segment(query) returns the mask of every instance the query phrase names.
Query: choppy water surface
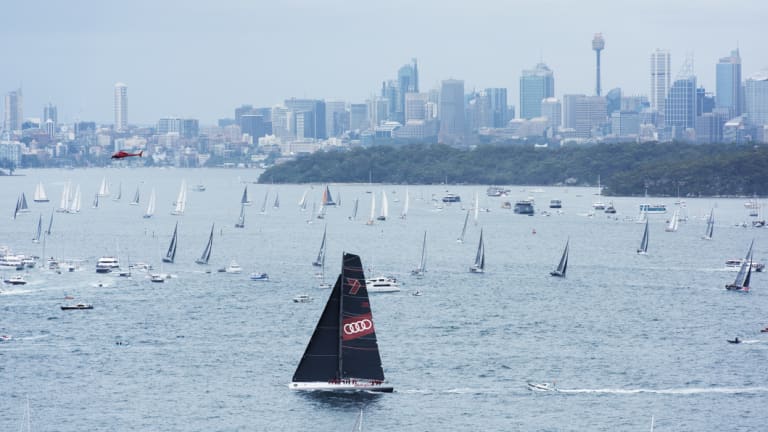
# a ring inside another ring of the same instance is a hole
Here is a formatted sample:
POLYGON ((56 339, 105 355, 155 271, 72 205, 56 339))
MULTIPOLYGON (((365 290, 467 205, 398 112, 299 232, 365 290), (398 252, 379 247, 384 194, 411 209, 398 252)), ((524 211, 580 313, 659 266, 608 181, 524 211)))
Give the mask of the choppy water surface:
POLYGON ((768 324, 768 275, 755 273, 750 294, 727 292, 723 288, 736 274, 724 269, 724 259, 742 257, 755 237, 755 257, 763 263, 768 257, 768 230, 735 226, 749 218, 742 199, 687 199, 683 213, 688 219, 675 234, 663 231, 676 199, 615 198, 615 219, 599 212, 589 217, 594 190, 583 188, 513 188, 509 198, 487 198, 484 186, 411 186, 408 218, 399 219, 407 189, 400 185, 330 185, 343 204, 328 210, 326 220, 309 219, 313 201, 319 206, 322 185, 248 185, 253 204, 247 208, 245 230, 234 229, 244 183, 257 179, 254 171, 232 170, 93 169, 25 171, 22 176, 0 178, 0 207, 7 214, 0 226, 0 243, 19 253, 85 260, 80 271, 59 274, 36 268, 25 273, 28 286, 0 288, 0 332, 13 338, 0 344, 0 430, 19 430, 28 397, 33 431, 127 430, 200 431, 265 430, 351 430, 360 407, 364 407, 365 430, 622 431, 649 430, 653 415, 657 431, 762 431, 768 419, 768 335, 758 332, 768 324), (326 279, 333 281, 339 270, 342 250, 360 254, 369 273, 397 275, 404 283, 402 293, 371 295, 385 374, 397 391, 387 395, 341 396, 291 393, 287 387, 329 293, 319 288, 312 265, 327 222, 329 250, 326 279), (122 262, 150 262, 157 270, 176 221, 180 221, 177 262, 161 269, 176 276, 165 284, 152 284, 141 271, 127 279, 93 272, 97 257, 118 254, 122 262), (84 191, 80 214, 55 214, 52 233, 42 245, 30 242, 39 213, 46 223, 68 179, 84 191), (643 226, 633 221, 641 202, 667 203, 668 214, 652 216, 649 256, 636 255, 643 226), (533 197, 540 213, 554 197, 563 201, 562 214, 521 216, 501 208, 501 202, 533 197), (372 196, 388 195, 390 220, 366 227, 372 196), (206 192, 189 191, 185 216, 169 215, 183 178, 189 185, 206 184, 206 192), (470 274, 481 226, 486 240, 487 274, 470 274), (210 275, 193 262, 202 252, 212 223, 216 224, 210 275), (463 244, 456 241, 475 192, 483 209, 475 226, 472 218, 463 244), (549 277, 569 237, 572 246, 567 280, 549 277), (102 199, 98 210, 90 206, 103 176, 111 183, 111 193, 122 187, 122 200, 102 199), (408 274, 418 264, 423 231, 427 230, 428 274, 421 280, 408 274), (64 294, 94 305, 94 310, 62 312, 64 294), (530 393, 525 382, 557 381, 560 393, 530 393), (448 191, 461 195, 462 203, 438 208, 432 200, 448 191), (32 212, 10 219, 17 197, 23 190, 32 212), (142 219, 151 187, 157 190, 157 212, 153 219, 142 219), (714 206, 716 221, 714 239, 702 241, 707 213, 714 206), (51 203, 31 203, 36 182, 44 182, 51 203), (241 275, 215 272, 234 259, 245 269, 241 275), (268 271, 271 282, 249 282, 248 272, 268 271), (297 294, 310 294, 315 300, 305 305, 291 302, 297 294), (138 186, 142 197, 139 207, 127 204, 138 186), (301 212, 296 203, 307 190, 308 210, 301 212), (357 220, 350 220, 355 199, 360 200, 357 220), (746 342, 735 346, 725 341, 737 335, 746 342), (266 214, 259 213, 268 192, 266 214), (272 208, 276 192, 281 206, 272 208))

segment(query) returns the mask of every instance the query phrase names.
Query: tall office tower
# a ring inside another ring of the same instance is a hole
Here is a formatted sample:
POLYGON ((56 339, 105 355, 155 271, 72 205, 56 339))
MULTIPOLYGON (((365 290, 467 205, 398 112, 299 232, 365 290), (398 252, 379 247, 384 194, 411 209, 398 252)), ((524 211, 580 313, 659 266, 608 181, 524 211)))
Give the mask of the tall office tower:
POLYGON ((368 115, 368 108, 367 104, 350 104, 350 130, 355 131, 363 131, 369 128, 370 125, 368 115))
POLYGON ((682 75, 675 80, 667 95, 665 102, 665 122, 666 126, 674 128, 674 136, 677 137, 686 129, 695 128, 696 108, 696 100, 697 96, 696 87, 696 77, 691 74, 686 75, 682 75))
POLYGON ((311 99, 300 99, 292 98, 285 100, 285 106, 294 114, 291 130, 298 131, 299 113, 303 112, 311 114, 302 114, 302 124, 301 137, 297 132, 297 137, 304 138, 324 139, 327 138, 325 118, 326 105, 324 101, 311 99))
POLYGON ((429 101, 429 95, 426 93, 406 93, 405 98, 405 121, 414 120, 427 120, 426 111, 426 106, 429 101))
POLYGON ((530 70, 524 70, 520 79, 520 119, 529 119, 541 116, 541 101, 546 98, 554 97, 554 79, 553 72, 543 63, 538 63, 534 69, 530 70))
POLYGON ((589 138, 595 135, 594 132, 607 122, 607 106, 606 99, 601 96, 590 96, 586 97, 577 98, 575 102, 575 128, 577 138, 589 138))
POLYGON ((741 99, 741 61, 738 49, 731 51, 730 56, 721 58, 716 67, 716 108, 727 109, 729 117, 735 117, 741 115, 742 102, 741 99))
POLYGON ((507 103, 507 88, 485 88, 485 93, 489 100, 490 106, 490 113, 492 117, 492 122, 491 127, 497 128, 501 128, 505 127, 510 119, 507 103))
POLYGON ((346 123, 345 119, 346 115, 346 103, 341 100, 325 100, 326 110, 325 125, 327 136, 332 137, 336 137, 342 135, 346 129, 346 123))
POLYGON ((242 116, 248 114, 253 114, 253 106, 251 105, 241 105, 240 107, 236 108, 235 109, 235 123, 239 125, 242 116))
POLYGON ((249 135, 253 144, 257 144, 260 137, 267 135, 266 127, 263 115, 251 114, 242 114, 240 121, 241 133, 249 135))
POLYGON ((23 104, 22 89, 17 89, 19 90, 9 92, 5 95, 4 106, 4 123, 3 125, 6 132, 21 131, 23 120, 23 104))
POLYGON ((607 104, 607 113, 609 117, 614 111, 619 111, 621 108, 622 90, 619 88, 614 88, 609 91, 605 96, 607 104))
POLYGON ((464 98, 464 80, 459 80, 450 79, 442 81, 441 85, 438 115, 440 119, 440 127, 438 141, 446 143, 451 143, 455 144, 464 142, 465 127, 464 98))
POLYGON ((291 138, 291 132, 290 125, 292 116, 288 108, 280 106, 273 107, 271 112, 272 126, 272 132, 276 137, 285 138, 291 138))
POLYGON ((576 129, 576 110, 577 102, 581 99, 586 97, 586 95, 580 94, 567 94, 563 96, 562 110, 563 108, 562 123, 562 127, 569 129, 576 129))
POLYGON ((189 139, 199 137, 199 120, 195 119, 182 119, 180 123, 180 127, 179 132, 181 137, 189 139))
POLYGON ((651 109, 660 112, 664 111, 665 107, 665 100, 671 84, 671 67, 670 52, 667 50, 656 49, 650 56, 650 76, 651 80, 650 93, 650 101, 651 109))
POLYGON ((171 117, 169 118, 162 118, 158 121, 156 134, 160 135, 173 134, 173 133, 177 134, 180 132, 181 124, 181 118, 171 117))
POLYGON ((418 77, 417 62, 414 57, 411 64, 404 65, 398 70, 397 77, 397 89, 395 95, 396 100, 394 120, 404 123, 405 119, 405 102, 406 94, 411 93, 418 93, 419 89, 418 82, 418 77))
POLYGON ((768 70, 759 74, 753 76, 747 79, 745 85, 745 111, 749 120, 753 125, 762 126, 768 125, 768 70))
POLYGON ((592 48, 596 54, 596 95, 601 97, 601 80, 600 59, 600 55, 605 46, 605 42, 603 37, 601 33, 596 33, 593 38, 592 43, 592 48))
POLYGON ((43 123, 47 123, 48 120, 52 120, 54 127, 57 127, 58 122, 57 121, 57 107, 50 103, 46 106, 44 106, 43 113, 43 123))
POLYGON ((127 85, 119 82, 114 85, 114 105, 115 127, 115 131, 123 131, 127 129, 127 111, 128 107, 127 96, 127 85))
POLYGON ((549 126, 554 133, 561 127, 562 113, 562 103, 556 98, 553 97, 542 100, 541 105, 541 115, 547 118, 548 128, 549 126))

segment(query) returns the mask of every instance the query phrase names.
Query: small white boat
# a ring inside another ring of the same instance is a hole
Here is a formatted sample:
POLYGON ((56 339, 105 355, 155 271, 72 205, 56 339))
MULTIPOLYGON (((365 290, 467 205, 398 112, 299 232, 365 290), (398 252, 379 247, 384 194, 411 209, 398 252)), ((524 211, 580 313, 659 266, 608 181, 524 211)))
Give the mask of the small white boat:
POLYGON ((89 310, 94 308, 91 304, 81 303, 76 303, 78 304, 64 305, 60 306, 61 310, 89 310))
POLYGON ((6 279, 4 281, 5 284, 14 285, 25 285, 27 282, 22 275, 17 275, 6 279))
POLYGON ((312 298, 308 295, 304 294, 300 294, 293 298, 293 302, 296 303, 306 303, 311 302, 312 298))
POLYGON ((550 382, 540 383, 532 383, 528 382, 527 385, 528 390, 542 392, 554 392, 558 391, 556 387, 554 382, 548 383, 550 382))
POLYGON ((164 283, 166 278, 161 274, 151 274, 150 277, 150 281, 153 283, 164 283))
POLYGON ((255 272, 250 274, 250 280, 257 281, 268 281, 269 277, 267 273, 261 272, 255 272))
POLYGON ((234 260, 232 260, 226 270, 227 273, 238 273, 238 274, 242 272, 242 269, 240 265, 234 260))
POLYGON ((390 292, 399 292, 400 290, 399 284, 396 278, 387 276, 381 276, 365 280, 368 293, 377 292, 383 293, 390 292))

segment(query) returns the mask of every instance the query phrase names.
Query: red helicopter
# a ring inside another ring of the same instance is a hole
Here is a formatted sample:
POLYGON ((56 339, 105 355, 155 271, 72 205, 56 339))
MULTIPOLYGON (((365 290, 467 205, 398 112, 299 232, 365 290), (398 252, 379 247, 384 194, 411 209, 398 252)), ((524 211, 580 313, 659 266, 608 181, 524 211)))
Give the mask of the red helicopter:
POLYGON ((138 153, 129 153, 125 151, 121 150, 112 155, 110 159, 120 159, 128 157, 139 156, 137 157, 142 157, 143 153, 143 150, 138 153))

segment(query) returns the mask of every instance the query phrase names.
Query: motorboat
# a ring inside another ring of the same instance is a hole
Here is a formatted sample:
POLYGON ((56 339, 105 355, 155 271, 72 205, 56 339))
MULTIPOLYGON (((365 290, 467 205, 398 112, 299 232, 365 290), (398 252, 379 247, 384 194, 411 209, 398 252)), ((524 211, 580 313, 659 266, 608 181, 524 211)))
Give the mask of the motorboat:
POLYGON ((617 212, 612 202, 609 202, 608 206, 604 208, 604 213, 609 214, 614 214, 617 212))
POLYGON ((369 279, 366 279, 366 288, 369 293, 374 292, 378 292, 382 293, 389 292, 399 292, 400 290, 399 284, 396 278, 389 276, 380 276, 369 279))
POLYGON ((293 300, 294 303, 306 303, 311 302, 312 298, 309 295, 303 294, 294 297, 293 300))
POLYGON ((555 208, 557 209, 562 208, 562 201, 558 199, 554 199, 550 200, 549 208, 555 208))
POLYGON ((238 274, 242 272, 242 269, 240 265, 234 260, 232 260, 226 270, 227 273, 236 273, 238 274))
MULTIPOLYGON (((729 259, 725 261, 726 267, 730 270, 738 271, 741 266, 743 259, 729 259)), ((766 264, 756 262, 752 262, 751 265, 753 271, 758 272, 763 272, 766 264)))
POLYGON ((517 214, 533 215, 534 211, 533 202, 529 200, 520 200, 515 203, 513 211, 517 214))
POLYGON ((267 273, 261 272, 255 272, 250 274, 250 280, 257 281, 268 281, 269 277, 267 273))
POLYGON ((506 196, 510 191, 511 190, 507 189, 501 187, 495 186, 491 186, 487 188, 486 192, 487 196, 493 197, 497 197, 506 196))
POLYGON ((527 385, 528 390, 540 392, 554 392, 558 391, 556 387, 554 382, 534 383, 529 382, 527 385))
POLYGON ((114 269, 119 269, 119 263, 117 258, 112 256, 105 256, 98 259, 96 266, 96 273, 110 273, 114 269))
POLYGON ((22 275, 17 275, 6 279, 4 281, 5 284, 14 285, 25 285, 27 282, 22 275))
POLYGON ((0 257, 0 268, 10 268, 18 270, 23 270, 24 264, 22 260, 22 256, 6 254, 6 255, 0 257))
POLYGON ((446 203, 461 202, 461 199, 459 195, 451 193, 448 193, 442 197, 442 202, 446 203))
POLYGON ((665 204, 640 204, 640 213, 650 213, 661 214, 666 213, 667 209, 665 204))
POLYGON ((82 303, 75 303, 77 304, 64 305, 60 306, 61 310, 89 310, 93 309, 93 308, 92 304, 82 303))
POLYGON ((161 274, 154 273, 156 274, 150 274, 150 281, 154 283, 164 283, 166 278, 161 274))

